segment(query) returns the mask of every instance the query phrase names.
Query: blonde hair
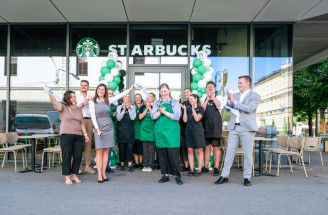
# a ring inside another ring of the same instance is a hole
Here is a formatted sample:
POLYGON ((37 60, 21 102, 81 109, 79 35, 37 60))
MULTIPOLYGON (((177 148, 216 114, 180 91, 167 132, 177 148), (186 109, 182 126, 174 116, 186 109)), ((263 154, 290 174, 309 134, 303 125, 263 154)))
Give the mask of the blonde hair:
MULTIPOLYGON (((159 88, 159 92, 162 88, 166 87, 169 91, 169 97, 172 98, 170 89, 168 85, 169 84, 164 83, 160 85, 159 88)), ((160 97, 161 97, 161 96, 160 95, 160 97)))

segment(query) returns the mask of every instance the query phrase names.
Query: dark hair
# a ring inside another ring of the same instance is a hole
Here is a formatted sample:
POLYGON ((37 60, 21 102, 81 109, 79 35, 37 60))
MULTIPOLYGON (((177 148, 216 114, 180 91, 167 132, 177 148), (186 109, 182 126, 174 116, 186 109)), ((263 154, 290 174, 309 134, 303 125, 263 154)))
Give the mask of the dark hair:
POLYGON ((104 98, 106 106, 107 105, 109 105, 108 95, 108 91, 106 85, 102 83, 100 83, 97 87, 95 93, 95 95, 93 100, 96 105, 97 103, 97 98, 99 98, 98 94, 97 93, 98 88, 100 87, 104 87, 105 89, 105 93, 104 98))
POLYGON ((87 83, 89 87, 89 82, 86 80, 81 80, 80 84, 83 82, 87 83))
POLYGON ((201 106, 200 101, 200 99, 198 95, 196 94, 191 94, 190 96, 194 97, 197 101, 197 106, 201 106))
MULTIPOLYGON (((141 106, 144 102, 143 99, 140 93, 136 93, 134 96, 134 98, 138 95, 141 97, 141 106)), ((135 101, 134 99, 134 103, 136 105, 137 105, 135 101)))
MULTIPOLYGON (((169 84, 164 83, 159 86, 159 91, 163 88, 165 87, 170 91, 170 89, 168 85, 169 84)), ((171 92, 169 94, 170 99, 171 97, 172 99, 171 92)), ((160 94, 160 92, 158 93, 160 94)), ((160 96, 160 97, 161 97, 162 96, 160 96)))
POLYGON ((71 97, 72 92, 74 94, 76 93, 73 91, 67 90, 64 94, 63 98, 63 102, 65 102, 68 106, 72 105, 71 101, 70 100, 72 96, 71 97))
POLYGON ((216 89, 216 85, 213 81, 209 81, 206 85, 206 89, 209 84, 213 84, 216 89))
POLYGON ((184 91, 186 90, 190 90, 188 91, 192 92, 191 88, 185 88, 184 91))
POLYGON ((156 100, 156 95, 153 93, 151 92, 148 94, 153 95, 153 96, 156 100))
POLYGON ((237 78, 239 79, 243 78, 244 79, 248 82, 249 82, 251 86, 252 81, 251 77, 246 75, 245 76, 241 76, 237 78))

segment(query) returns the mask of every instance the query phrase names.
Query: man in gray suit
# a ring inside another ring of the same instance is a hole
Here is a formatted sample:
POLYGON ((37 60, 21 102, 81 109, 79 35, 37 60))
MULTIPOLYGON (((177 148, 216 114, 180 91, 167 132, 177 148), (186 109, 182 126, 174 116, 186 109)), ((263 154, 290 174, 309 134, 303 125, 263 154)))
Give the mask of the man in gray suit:
POLYGON ((233 163, 237 147, 241 143, 243 149, 244 155, 244 171, 243 175, 244 179, 244 186, 250 186, 251 184, 250 179, 252 171, 253 159, 253 150, 255 135, 255 133, 258 129, 256 121, 256 109, 260 102, 260 95, 256 93, 251 90, 251 84, 252 82, 250 76, 240 76, 238 82, 238 87, 240 92, 232 95, 231 93, 227 91, 228 99, 227 106, 231 108, 239 111, 239 117, 234 114, 231 115, 231 118, 228 124, 229 133, 228 140, 227 152, 225 158, 224 167, 222 171, 221 177, 214 184, 220 184, 228 182, 228 177, 230 173, 230 169, 233 163))

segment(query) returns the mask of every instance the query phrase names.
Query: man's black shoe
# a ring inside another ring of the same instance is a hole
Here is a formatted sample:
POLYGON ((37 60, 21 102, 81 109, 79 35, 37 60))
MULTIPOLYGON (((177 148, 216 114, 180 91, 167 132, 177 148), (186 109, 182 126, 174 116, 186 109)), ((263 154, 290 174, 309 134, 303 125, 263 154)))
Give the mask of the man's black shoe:
POLYGON ((244 178, 244 186, 251 186, 251 184, 250 180, 246 178, 245 180, 244 178))
POLYGON ((114 173, 114 169, 113 171, 108 165, 106 168, 106 172, 110 173, 114 173))
POLYGON ((178 185, 182 185, 183 183, 181 179, 181 177, 176 177, 175 180, 176 178, 176 182, 178 185))
POLYGON ((209 171, 209 169, 205 167, 204 166, 201 170, 201 172, 206 173, 210 172, 209 171))
POLYGON ((169 177, 164 175, 165 176, 161 176, 163 177, 157 182, 161 183, 164 183, 168 181, 169 181, 169 177))
POLYGON ((218 168, 214 168, 213 175, 214 176, 219 176, 220 174, 220 172, 218 168))
POLYGON ((228 178, 223 177, 222 176, 214 183, 218 185, 218 184, 222 184, 228 182, 228 178))

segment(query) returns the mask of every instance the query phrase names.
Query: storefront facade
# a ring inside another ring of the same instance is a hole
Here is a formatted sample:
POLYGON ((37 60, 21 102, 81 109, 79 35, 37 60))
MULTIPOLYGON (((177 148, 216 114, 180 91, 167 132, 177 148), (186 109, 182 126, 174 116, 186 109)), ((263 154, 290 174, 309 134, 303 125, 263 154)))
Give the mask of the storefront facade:
MULTIPOLYGON (((217 85, 218 95, 227 89, 237 91, 237 81, 239 76, 250 75, 253 80, 253 90, 261 94, 262 100, 257 112, 259 126, 274 125, 279 132, 286 132, 292 128, 292 36, 293 30, 291 23, 182 23, 127 23, 101 24, 97 23, 75 24, 50 24, 38 23, 28 24, 8 24, 0 25, 0 96, 1 100, 0 119, 0 132, 17 130, 16 115, 21 114, 37 114, 50 116, 53 125, 55 123, 51 116, 53 109, 46 94, 43 90, 44 85, 48 86, 61 96, 67 88, 78 92, 80 80, 88 80, 91 85, 91 95, 99 82, 100 70, 109 53, 116 51, 126 73, 124 80, 125 87, 138 82, 150 92, 154 92, 158 96, 158 86, 162 83, 168 83, 171 88, 173 97, 177 99, 185 87, 190 87, 193 62, 198 52, 202 50, 207 53, 214 71, 212 79, 217 85), (82 62, 77 56, 75 47, 83 38, 93 38, 99 45, 99 55, 82 62), (228 74, 225 82, 222 74, 228 74)), ((229 120, 230 114, 223 112, 224 124, 229 120)))

